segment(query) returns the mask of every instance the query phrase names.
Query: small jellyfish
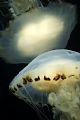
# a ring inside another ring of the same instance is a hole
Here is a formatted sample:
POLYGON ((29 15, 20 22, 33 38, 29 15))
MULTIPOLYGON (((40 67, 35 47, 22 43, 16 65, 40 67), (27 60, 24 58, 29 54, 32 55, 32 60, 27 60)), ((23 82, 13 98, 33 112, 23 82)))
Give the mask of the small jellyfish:
MULTIPOLYGON (((14 95, 15 95, 26 102, 37 108, 36 104, 41 103, 42 105, 47 104, 51 104, 49 105, 53 108, 52 109, 54 113, 54 105, 56 109, 57 110, 63 113, 62 114, 60 117, 61 119, 59 120, 80 120, 80 53, 73 51, 65 49, 58 49, 56 50, 49 51, 47 52, 42 54, 37 57, 30 63, 21 71, 19 73, 13 80, 10 84, 9 87, 9 88, 14 95)), ((41 114, 41 111, 38 110, 38 114, 40 112, 41 114)))
POLYGON ((16 16, 14 20, 10 22, 9 26, 5 31, 1 31, 0 34, 0 55, 4 60, 5 58, 6 62, 17 64, 15 63, 27 63, 40 54, 47 51, 55 49, 65 48, 69 39, 71 33, 75 26, 77 22, 76 10, 76 6, 71 4, 62 2, 63 3, 55 2, 49 2, 49 4, 45 6, 42 6, 42 4, 40 4, 39 0, 30 0, 32 1, 27 0, 25 4, 25 6, 27 2, 27 6, 30 5, 31 5, 30 10, 26 12, 22 12, 22 14, 21 15, 17 15, 20 10, 24 11, 24 10, 18 8, 17 5, 21 8, 23 4, 19 4, 19 1, 21 2, 21 0, 16 0, 12 0, 12 7, 14 11, 14 12, 13 12, 16 16), (17 10, 13 8, 17 7, 18 10, 17 10), (15 11, 18 11, 17 14, 15 11), (16 6, 15 5, 16 3, 16 6), (32 7, 33 6, 35 7, 32 7))

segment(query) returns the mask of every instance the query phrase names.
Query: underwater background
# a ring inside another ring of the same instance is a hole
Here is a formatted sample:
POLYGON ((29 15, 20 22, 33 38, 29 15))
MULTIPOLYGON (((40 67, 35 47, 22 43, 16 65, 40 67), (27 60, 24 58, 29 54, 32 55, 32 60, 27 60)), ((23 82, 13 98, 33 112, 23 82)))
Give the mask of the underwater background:
MULTIPOLYGON (((17 98, 12 94, 11 93, 8 88, 9 84, 12 80, 14 77, 15 76, 17 75, 19 71, 23 69, 27 64, 9 64, 5 63, 5 62, 1 57, 0 60, 0 117, 4 120, 5 116, 7 120, 16 119, 22 119, 22 120, 26 118, 26 120, 32 120, 33 117, 33 120, 39 120, 39 118, 35 111, 28 105, 23 102, 25 101, 20 100, 17 98)), ((66 0, 66 1, 77 5, 78 7, 78 22, 75 28, 71 34, 70 38, 66 47, 66 49, 72 50, 75 51, 80 52, 80 0, 66 0)), ((2 30, 9 25, 8 24, 8 23, 10 19, 14 19, 11 16, 10 12, 9 11, 9 6, 6 1, 8 0, 0 0, 0 30, 2 30), (2 2, 4 1, 5 3, 2 2)), ((48 118, 50 120, 52 119, 52 115, 50 106, 46 107, 48 106, 39 106, 42 111, 48 118)), ((45 5, 47 4, 47 0, 41 0, 45 5)), ((59 116, 56 116, 55 120, 59 120, 59 116)), ((42 119, 45 120, 47 119, 42 119)))

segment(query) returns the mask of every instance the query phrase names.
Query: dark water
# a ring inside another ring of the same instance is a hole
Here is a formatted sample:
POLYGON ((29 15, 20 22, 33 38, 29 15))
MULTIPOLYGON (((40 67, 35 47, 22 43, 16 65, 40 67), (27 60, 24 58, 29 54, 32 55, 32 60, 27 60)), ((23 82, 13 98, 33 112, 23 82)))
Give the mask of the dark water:
MULTIPOLYGON (((19 71, 25 67, 27 65, 25 64, 14 64, 16 65, 10 64, 6 64, 1 58, 0 61, 0 118, 3 118, 0 120, 4 120, 5 116, 7 120, 16 119, 20 119, 24 120, 24 119, 28 120, 32 120, 32 117, 35 120, 39 120, 39 118, 37 114, 30 106, 26 104, 22 101, 17 98, 9 92, 8 86, 11 81, 12 81, 13 77, 17 75, 19 71)), ((79 52, 80 52, 80 24, 79 21, 75 28, 73 32, 72 33, 67 46, 66 48, 72 50, 79 52)), ((0 10, 2 10, 4 14, 7 14, 6 17, 0 12, 0 23, 4 24, 1 27, 0 25, 0 29, 4 29, 8 24, 9 19, 13 19, 12 18, 7 8, 9 7, 7 3, 5 4, 7 5, 5 5, 1 3, 0 4, 0 10)), ((50 111, 50 115, 52 115, 51 110, 51 108, 48 112, 48 108, 45 106, 46 107, 42 107, 38 108, 41 109, 44 114, 48 117, 48 120, 51 120, 50 116, 48 115, 50 111)), ((78 5, 79 8, 80 4, 80 1, 76 0, 74 0, 72 1, 73 3, 78 5)), ((59 120, 59 119, 58 115, 55 120, 59 120)), ((0 2, 2 1, 4 0, 0 0, 0 2)), ((45 1, 42 2, 45 3, 45 1)), ((71 0, 69 1, 71 2, 71 0)), ((80 19, 79 17, 78 19, 80 19)), ((45 118, 44 120, 46 120, 45 118)))

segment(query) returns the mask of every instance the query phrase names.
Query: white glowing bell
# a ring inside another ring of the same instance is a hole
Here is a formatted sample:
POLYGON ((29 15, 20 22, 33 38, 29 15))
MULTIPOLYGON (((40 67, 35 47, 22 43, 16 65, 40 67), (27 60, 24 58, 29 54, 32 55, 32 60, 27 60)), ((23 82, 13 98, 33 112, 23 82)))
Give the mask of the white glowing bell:
POLYGON ((63 48, 65 48, 69 39, 71 33, 76 23, 76 7, 73 5, 66 3, 54 3, 54 2, 50 4, 49 3, 47 7, 36 7, 28 12, 21 15, 22 16, 17 16, 13 22, 12 21, 10 26, 3 35, 3 36, 0 41, 1 41, 0 47, 1 49, 1 53, 0 51, 1 57, 3 57, 7 62, 12 63, 27 63, 37 56, 38 55, 49 50, 63 48))

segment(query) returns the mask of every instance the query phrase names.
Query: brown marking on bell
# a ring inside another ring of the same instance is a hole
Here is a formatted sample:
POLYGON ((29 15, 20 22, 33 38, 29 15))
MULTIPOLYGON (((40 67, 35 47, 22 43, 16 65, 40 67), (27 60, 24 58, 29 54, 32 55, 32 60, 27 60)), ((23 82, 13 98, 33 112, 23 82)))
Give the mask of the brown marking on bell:
POLYGON ((44 80, 50 81, 51 79, 48 77, 44 76, 44 80))
POLYGON ((10 87, 9 90, 13 93, 15 93, 15 90, 14 89, 10 87))
POLYGON ((26 76, 26 78, 25 79, 29 82, 33 82, 32 78, 30 76, 26 76))
POLYGON ((58 74, 52 79, 56 81, 60 79, 61 76, 62 75, 58 74))
POLYGON ((40 79, 39 75, 38 77, 33 80, 38 81, 40 80, 40 79))
POLYGON ((66 79, 66 78, 65 74, 62 74, 61 77, 62 80, 66 79))
POLYGON ((20 88, 23 86, 19 84, 18 85, 17 83, 17 87, 20 88))
POLYGON ((27 80, 25 78, 21 78, 23 79, 23 84, 27 84, 27 80))
POLYGON ((67 77, 74 77, 76 75, 70 75, 67 77))

